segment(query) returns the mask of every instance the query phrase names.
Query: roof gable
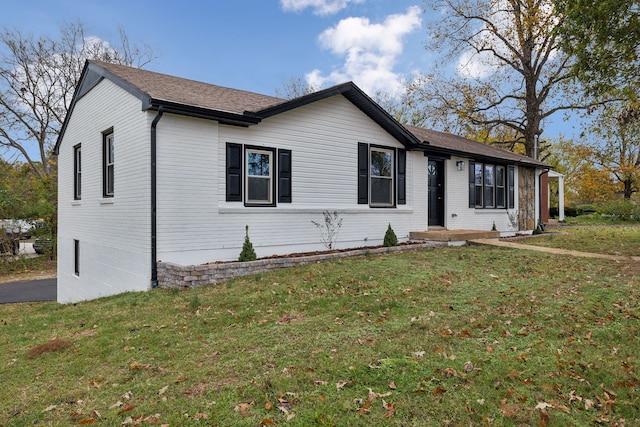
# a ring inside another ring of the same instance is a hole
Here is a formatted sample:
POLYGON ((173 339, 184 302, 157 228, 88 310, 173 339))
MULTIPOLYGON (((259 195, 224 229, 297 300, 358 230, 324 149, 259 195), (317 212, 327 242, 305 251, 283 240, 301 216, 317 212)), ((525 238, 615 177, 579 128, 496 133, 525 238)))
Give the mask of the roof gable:
POLYGON ((493 159, 544 167, 545 165, 533 159, 454 135, 401 124, 352 82, 348 82, 290 100, 283 99, 191 80, 122 65, 90 60, 86 64, 54 149, 54 154, 58 154, 60 144, 63 138, 69 117, 73 114, 76 102, 105 78, 142 101, 142 110, 157 110, 162 106, 164 112, 215 120, 223 124, 242 126, 254 125, 267 118, 336 95, 343 96, 389 133, 408 149, 434 153, 451 154, 482 159, 493 159))

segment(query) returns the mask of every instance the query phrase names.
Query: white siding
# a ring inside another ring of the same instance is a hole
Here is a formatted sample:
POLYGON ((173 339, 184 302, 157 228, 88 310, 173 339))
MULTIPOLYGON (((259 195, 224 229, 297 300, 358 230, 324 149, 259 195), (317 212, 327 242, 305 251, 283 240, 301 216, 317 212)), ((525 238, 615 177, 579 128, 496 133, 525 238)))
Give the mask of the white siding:
POLYGON ((185 264, 195 264, 219 260, 232 260, 238 258, 244 239, 245 225, 249 225, 249 235, 258 256, 324 249, 320 232, 312 221, 323 222, 323 210, 337 211, 343 221, 338 237, 338 248, 367 246, 381 244, 388 224, 392 226, 400 240, 407 239, 409 231, 426 229, 426 194, 422 183, 426 182, 426 158, 420 153, 407 152, 407 204, 391 208, 371 208, 357 203, 357 156, 358 142, 397 148, 404 147, 342 96, 336 96, 269 118, 250 128, 216 125, 212 122, 175 117, 166 121, 164 117, 158 128, 159 141, 158 185, 166 194, 159 194, 159 211, 158 258, 163 261, 185 264), (275 207, 245 207, 242 202, 225 202, 225 180, 226 142, 292 150, 292 203, 279 204, 275 207))
POLYGON ((469 158, 453 157, 445 162, 445 227, 451 230, 467 229, 480 230, 492 230, 494 223, 497 230, 506 235, 517 231, 517 221, 513 224, 510 218, 516 218, 518 207, 518 167, 515 168, 515 204, 514 209, 478 209, 469 207, 469 158), (465 161, 465 171, 458 171, 456 167, 456 161, 465 161))
POLYGON ((58 237, 58 302, 67 303, 130 291, 148 290, 150 283, 150 189, 149 113, 141 112, 141 102, 107 80, 103 81, 77 102, 68 124, 59 152, 58 237), (114 154, 115 163, 114 198, 102 198, 102 132, 113 127, 115 143, 114 154), (73 147, 78 144, 82 146, 82 200, 73 200, 73 147), (80 241, 80 275, 74 275, 74 255, 73 240, 80 241))

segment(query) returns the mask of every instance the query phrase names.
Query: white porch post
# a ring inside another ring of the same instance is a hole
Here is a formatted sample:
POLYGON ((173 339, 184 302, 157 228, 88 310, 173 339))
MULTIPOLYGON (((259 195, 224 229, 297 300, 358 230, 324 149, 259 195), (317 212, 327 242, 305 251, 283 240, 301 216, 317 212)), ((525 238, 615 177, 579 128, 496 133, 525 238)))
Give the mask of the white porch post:
POLYGON ((558 179, 559 185, 559 221, 564 221, 565 219, 564 204, 564 177, 563 175, 559 175, 558 179))
POLYGON ((558 189, 559 204, 558 209, 559 221, 565 221, 564 202, 564 175, 554 171, 549 170, 549 178, 558 178, 558 189))

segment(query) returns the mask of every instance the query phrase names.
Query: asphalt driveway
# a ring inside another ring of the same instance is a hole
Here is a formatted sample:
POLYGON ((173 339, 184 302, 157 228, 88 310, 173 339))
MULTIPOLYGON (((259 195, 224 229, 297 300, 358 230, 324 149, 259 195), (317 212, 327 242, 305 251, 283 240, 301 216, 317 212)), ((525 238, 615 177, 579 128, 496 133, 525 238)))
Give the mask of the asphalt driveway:
POLYGON ((24 281, 0 284, 0 304, 9 303, 31 302, 56 301, 57 297, 57 278, 47 279, 24 281))

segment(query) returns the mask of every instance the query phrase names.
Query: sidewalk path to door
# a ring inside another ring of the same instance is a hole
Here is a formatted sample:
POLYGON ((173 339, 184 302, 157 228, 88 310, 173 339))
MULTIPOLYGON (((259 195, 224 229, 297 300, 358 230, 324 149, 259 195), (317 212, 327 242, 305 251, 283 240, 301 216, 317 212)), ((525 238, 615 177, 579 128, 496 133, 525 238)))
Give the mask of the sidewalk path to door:
POLYGON ((572 250, 554 248, 528 245, 495 239, 476 239, 467 241, 469 244, 486 245, 536 251, 554 254, 575 256, 577 257, 596 258, 613 260, 618 261, 640 261, 640 256, 635 256, 613 255, 596 253, 584 252, 572 250))

